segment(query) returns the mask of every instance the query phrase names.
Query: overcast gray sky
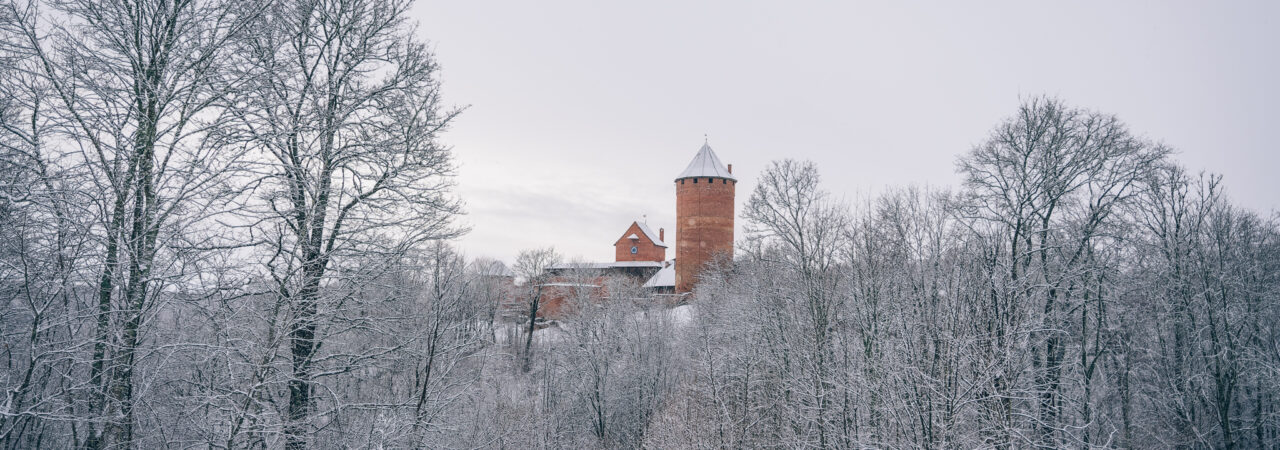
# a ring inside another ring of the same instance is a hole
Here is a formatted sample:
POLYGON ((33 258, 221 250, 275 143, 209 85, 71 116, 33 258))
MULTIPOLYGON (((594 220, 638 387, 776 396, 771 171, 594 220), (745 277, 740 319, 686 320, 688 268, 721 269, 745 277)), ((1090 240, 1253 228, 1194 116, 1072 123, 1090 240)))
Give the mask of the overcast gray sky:
POLYGON ((445 136, 459 162, 458 192, 468 206, 462 221, 474 230, 460 242, 467 254, 511 261, 520 249, 553 245, 569 258, 611 262, 614 242, 632 221, 646 214, 651 227, 667 227, 668 240, 674 242, 674 180, 709 135, 711 145, 738 177, 738 212, 754 187, 754 176, 771 160, 790 157, 818 162, 826 190, 852 201, 873 195, 888 186, 922 185, 955 186, 954 161, 1015 110, 1021 97, 1048 93, 1074 105, 1119 115, 1135 133, 1172 145, 1187 168, 1221 173, 1233 199, 1260 212, 1280 209, 1280 151, 1275 142, 1280 94, 1280 2, 850 2, 776 2, 422 1, 415 7, 421 36, 430 41, 442 66, 446 101, 470 106, 445 136))

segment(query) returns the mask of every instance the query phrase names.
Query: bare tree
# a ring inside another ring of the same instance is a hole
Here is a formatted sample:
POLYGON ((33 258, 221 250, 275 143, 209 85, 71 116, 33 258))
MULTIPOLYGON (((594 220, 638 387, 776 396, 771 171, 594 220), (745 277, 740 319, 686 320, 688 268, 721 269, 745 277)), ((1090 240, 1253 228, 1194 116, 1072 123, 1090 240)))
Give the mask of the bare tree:
POLYGON ((492 337, 492 327, 482 325, 484 320, 493 320, 485 303, 487 293, 476 292, 477 285, 487 280, 468 276, 465 260, 442 242, 438 241, 430 250, 418 285, 425 289, 419 304, 425 308, 415 308, 408 313, 420 317, 423 322, 405 332, 419 335, 421 342, 411 353, 415 369, 414 376, 413 426, 411 431, 416 446, 427 445, 434 440, 425 437, 438 432, 431 427, 444 421, 444 417, 460 401, 461 387, 475 382, 475 376, 457 376, 463 371, 462 363, 492 337))
POLYGON ((412 37, 405 18, 411 2, 398 0, 299 0, 269 3, 253 26, 258 30, 240 43, 247 88, 232 103, 241 138, 259 152, 261 192, 256 215, 265 221, 272 255, 266 266, 288 308, 287 332, 291 366, 286 434, 288 448, 306 447, 315 405, 316 376, 330 371, 317 367, 326 333, 337 333, 345 327, 326 329, 349 291, 360 284, 361 273, 351 265, 380 254, 390 263, 420 243, 456 236, 461 231, 450 223, 461 207, 450 195, 452 166, 449 150, 438 143, 437 137, 458 113, 441 105, 436 62, 423 44, 412 37))
POLYGON ((516 275, 523 279, 523 288, 520 295, 525 301, 521 303, 527 306, 527 326, 525 343, 521 355, 521 371, 528 372, 531 368, 533 337, 543 298, 545 283, 553 277, 549 269, 553 266, 559 264, 561 257, 552 247, 538 249, 524 250, 519 253, 513 268, 516 275))
POLYGON ((209 1, 87 2, 50 2, 61 22, 44 21, 37 3, 6 2, 4 8, 12 19, 10 32, 22 40, 13 43, 31 60, 21 68, 48 87, 49 109, 58 122, 57 142, 70 150, 58 153, 60 167, 83 166, 93 201, 102 256, 97 284, 97 305, 90 372, 90 420, 85 422, 85 445, 92 448, 135 444, 135 371, 147 315, 154 309, 169 268, 166 252, 202 240, 174 232, 213 213, 207 207, 225 196, 219 183, 236 158, 234 154, 220 151, 214 133, 221 116, 212 104, 226 92, 220 73, 229 38, 243 29, 245 11, 238 2, 209 1))
POLYGON ((92 214, 82 206, 91 198, 76 187, 84 171, 62 165, 56 149, 57 123, 48 101, 51 87, 36 65, 37 59, 22 44, 20 23, 7 22, 19 18, 12 10, 0 11, 0 58, 6 65, 0 69, 0 175, 0 256, 0 304, 6 305, 0 315, 0 340, 5 362, 0 371, 0 390, 6 393, 0 400, 0 446, 7 448, 34 447, 46 442, 52 445, 73 445, 70 440, 57 441, 47 435, 70 434, 67 421, 59 419, 59 410, 66 407, 74 385, 69 375, 77 366, 76 354, 66 351, 68 344, 76 342, 76 328, 85 270, 93 264, 92 214))
POLYGON ((483 323, 490 328, 485 335, 485 341, 490 344, 494 344, 495 336, 495 324, 504 305, 515 292, 515 273, 503 262, 488 258, 479 258, 472 261, 469 267, 471 276, 475 279, 472 292, 483 311, 484 318, 483 323))
POLYGON ((1276 224, 1231 206, 1224 196, 1220 176, 1192 177, 1178 166, 1166 165, 1145 180, 1146 189, 1135 219, 1144 233, 1136 240, 1139 259, 1129 278, 1138 288, 1139 310, 1125 313, 1141 317, 1125 336, 1126 347, 1137 350, 1124 351, 1126 405, 1141 402, 1152 405, 1145 415, 1125 410, 1125 438, 1156 440, 1166 445, 1218 447, 1265 447, 1278 434, 1272 403, 1275 382, 1274 373, 1264 368, 1276 362, 1275 303, 1261 300, 1275 295, 1276 279, 1266 271, 1275 266, 1276 224))
POLYGON ((812 419, 819 448, 831 445, 832 433, 830 420, 837 396, 833 375, 837 357, 834 348, 837 313, 844 298, 837 293, 840 276, 837 264, 847 247, 848 216, 842 206, 832 202, 820 188, 817 168, 813 163, 785 160, 774 163, 764 171, 743 213, 748 222, 749 239, 767 240, 765 245, 778 249, 774 254, 781 257, 780 264, 787 270, 797 272, 806 319, 804 328, 813 334, 808 338, 814 349, 803 353, 813 358, 808 363, 813 405, 812 419))
MULTIPOLYGON (((1016 116, 996 128, 990 139, 959 160, 959 170, 965 177, 969 208, 966 214, 995 226, 1002 246, 996 263, 1007 271, 992 294, 1009 313, 994 337, 998 349, 1011 344, 1006 338, 1031 338, 1032 390, 1037 398, 1034 446, 1063 446, 1062 376, 1066 353, 1067 312, 1078 310, 1084 282, 1079 276, 1089 256, 1116 218, 1116 212, 1138 192, 1138 183, 1168 151, 1133 137, 1116 117, 1072 108, 1055 99, 1034 98, 1024 103, 1016 116)), ((1020 395, 1007 392, 1004 380, 1000 380, 994 399, 1020 395)), ((992 441, 997 446, 1009 445, 1012 435, 992 441)), ((1006 424, 1013 410, 1002 406, 1006 424)))

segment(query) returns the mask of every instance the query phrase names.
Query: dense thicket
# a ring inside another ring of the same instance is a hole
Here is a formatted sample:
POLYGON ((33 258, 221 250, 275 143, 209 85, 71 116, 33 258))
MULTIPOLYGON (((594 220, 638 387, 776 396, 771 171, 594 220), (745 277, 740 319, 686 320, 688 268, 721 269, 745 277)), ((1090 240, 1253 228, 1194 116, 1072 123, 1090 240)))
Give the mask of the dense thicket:
MULTIPOLYGON (((1137 137, 1114 117, 1047 98, 1031 98, 956 163, 965 183, 952 190, 900 189, 852 206, 823 191, 815 164, 783 159, 764 169, 741 214, 748 226, 736 257, 708 267, 688 305, 674 309, 628 279, 605 280, 609 299, 593 298, 595 289, 568 292, 574 316, 555 325, 532 317, 546 293, 540 285, 559 258, 551 248, 524 252, 512 268, 529 282, 512 287, 503 263, 467 260, 450 246, 461 204, 451 196, 452 154, 436 140, 458 112, 441 104, 436 62, 406 23, 406 0, 2 0, 0 21, 0 448, 688 448, 915 447, 940 448, 1275 448, 1280 437, 1280 222, 1231 205, 1219 177, 1191 174, 1173 162, 1168 149, 1137 137)), ((577 284, 597 283, 596 273, 578 272, 577 284)))

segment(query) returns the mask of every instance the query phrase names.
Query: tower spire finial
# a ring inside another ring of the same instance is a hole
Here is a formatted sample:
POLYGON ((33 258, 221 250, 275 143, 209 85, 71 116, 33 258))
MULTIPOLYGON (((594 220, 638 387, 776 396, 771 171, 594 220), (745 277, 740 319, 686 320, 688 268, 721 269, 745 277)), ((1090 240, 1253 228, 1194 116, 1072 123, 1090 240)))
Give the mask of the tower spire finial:
POLYGON ((708 134, 706 133, 704 133, 704 145, 709 145, 709 141, 708 134))

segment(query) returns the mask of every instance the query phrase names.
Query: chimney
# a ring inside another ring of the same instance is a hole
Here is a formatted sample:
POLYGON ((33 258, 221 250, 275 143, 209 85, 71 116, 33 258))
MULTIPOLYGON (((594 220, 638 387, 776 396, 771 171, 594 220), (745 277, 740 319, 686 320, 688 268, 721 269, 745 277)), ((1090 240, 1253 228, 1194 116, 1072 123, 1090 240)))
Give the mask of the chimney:
POLYGON ((665 244, 665 232, 664 228, 660 228, 659 231, 659 240, 664 242, 665 244))
POLYGON ((728 164, 727 167, 728 172, 731 174, 732 174, 732 168, 733 168, 732 164, 728 164))

